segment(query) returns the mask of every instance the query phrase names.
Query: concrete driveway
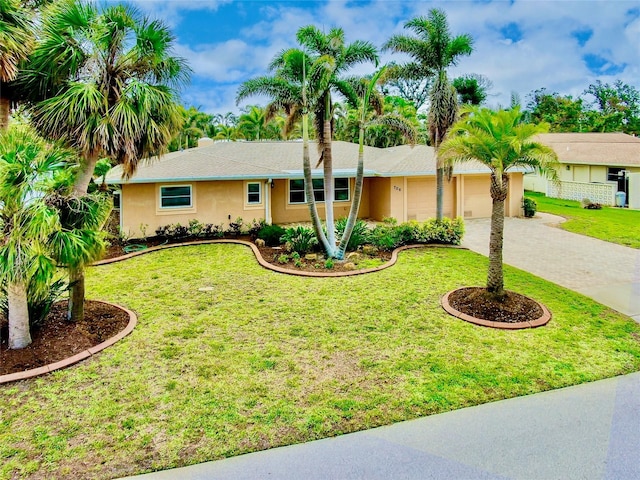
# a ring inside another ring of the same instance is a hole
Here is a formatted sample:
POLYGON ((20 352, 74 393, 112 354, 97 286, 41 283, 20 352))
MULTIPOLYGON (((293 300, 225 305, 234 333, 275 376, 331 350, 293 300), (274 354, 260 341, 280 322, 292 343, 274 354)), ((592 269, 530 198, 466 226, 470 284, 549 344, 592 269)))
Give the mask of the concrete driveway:
MULTIPOLYGON (((634 249, 576 234, 564 231, 557 227, 565 219, 550 214, 538 213, 534 219, 514 218, 505 218, 505 227, 503 257, 504 263, 511 265, 578 292, 633 318, 640 323, 640 250, 634 249)), ((473 219, 465 221, 466 232, 462 245, 484 255, 488 255, 490 219, 473 219)))

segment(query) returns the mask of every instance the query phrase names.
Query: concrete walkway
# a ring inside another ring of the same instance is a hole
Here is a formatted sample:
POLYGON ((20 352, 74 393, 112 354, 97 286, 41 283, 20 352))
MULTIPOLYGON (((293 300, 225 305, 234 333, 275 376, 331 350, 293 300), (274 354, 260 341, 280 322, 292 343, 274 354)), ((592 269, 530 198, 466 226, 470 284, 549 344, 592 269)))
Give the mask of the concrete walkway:
MULTIPOLYGON (((533 395, 487 404, 342 436, 144 475, 135 478, 152 480, 277 479, 372 479, 434 479, 631 480, 640 479, 640 372, 630 375, 533 395)), ((635 250, 565 232, 547 224, 557 223, 558 218, 542 214, 537 219, 506 219, 504 254, 505 262, 587 295, 640 321, 640 252, 635 250)), ((489 220, 468 220, 464 246, 484 254, 488 252, 489 220)))
MULTIPOLYGON (((503 262, 578 292, 633 318, 640 323, 640 250, 635 249, 564 231, 556 226, 565 219, 549 214, 539 213, 534 219, 512 218, 505 219, 505 228, 503 252, 503 262)), ((465 236, 462 245, 484 255, 488 255, 490 219, 474 219, 465 222, 465 236)))

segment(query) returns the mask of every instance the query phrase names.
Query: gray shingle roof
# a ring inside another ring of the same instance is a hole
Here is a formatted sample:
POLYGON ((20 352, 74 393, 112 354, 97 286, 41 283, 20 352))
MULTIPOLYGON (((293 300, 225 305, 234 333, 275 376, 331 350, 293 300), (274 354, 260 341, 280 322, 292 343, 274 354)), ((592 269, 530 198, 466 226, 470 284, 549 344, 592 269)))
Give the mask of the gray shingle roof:
POLYGON ((538 135, 538 139, 543 143, 552 147, 556 152, 561 163, 613 166, 640 166, 640 138, 621 133, 550 133, 538 135))
MULTIPOLYGON (((177 152, 173 152, 140 164, 136 173, 128 182, 132 183, 150 183, 171 181, 228 180, 266 178, 298 178, 302 176, 302 142, 279 142, 217 142, 213 144, 177 152)), ((436 167, 432 148, 424 145, 410 146, 404 145, 385 149, 365 146, 365 176, 383 176, 381 177, 435 175, 436 167)), ((334 141, 332 150, 334 172, 340 172, 346 176, 354 176, 358 157, 358 145, 340 141, 334 141)), ((489 170, 478 162, 467 162, 455 166, 454 173, 487 173, 489 170)), ((107 183, 116 184, 123 183, 121 167, 114 167, 106 177, 107 183)), ((319 156, 315 143, 311 143, 310 148, 312 167, 316 166, 319 156)))

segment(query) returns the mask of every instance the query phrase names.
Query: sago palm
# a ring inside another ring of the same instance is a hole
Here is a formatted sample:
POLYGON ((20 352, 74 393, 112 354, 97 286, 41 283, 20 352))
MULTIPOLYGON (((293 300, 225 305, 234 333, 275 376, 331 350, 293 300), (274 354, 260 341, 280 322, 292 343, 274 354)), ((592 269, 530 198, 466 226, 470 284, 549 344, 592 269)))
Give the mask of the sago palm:
POLYGON ((491 228, 489 250, 489 266, 487 280, 487 292, 499 301, 504 295, 504 284, 502 256, 505 209, 504 205, 508 194, 509 171, 517 167, 530 169, 556 180, 557 157, 553 149, 534 140, 534 136, 547 130, 549 126, 522 123, 522 114, 518 108, 494 112, 486 108, 466 107, 463 111, 464 117, 452 126, 448 137, 440 146, 440 156, 447 165, 473 160, 480 162, 491 170, 490 192, 492 201, 491 228))
POLYGON ((460 57, 471 55, 473 39, 467 34, 452 37, 444 11, 437 9, 431 9, 427 17, 415 17, 403 25, 414 32, 415 36, 396 35, 390 38, 385 44, 383 48, 409 55, 413 60, 408 64, 398 67, 396 71, 398 76, 405 76, 410 79, 431 76, 435 77, 430 91, 429 122, 430 144, 436 150, 437 207, 437 219, 441 221, 443 214, 443 201, 444 167, 439 158, 438 149, 445 136, 448 129, 455 120, 457 111, 457 94, 447 78, 447 68, 456 65, 460 57))
MULTIPOLYGON (((108 6, 101 11, 93 4, 72 0, 61 0, 44 11, 39 39, 19 82, 33 95, 32 120, 37 129, 47 137, 60 140, 79 151, 81 159, 73 190, 77 197, 85 196, 98 158, 107 157, 122 165, 125 176, 132 176, 140 160, 164 153, 174 133, 181 127, 181 118, 174 88, 187 79, 188 71, 184 61, 170 53, 174 38, 169 30, 161 23, 142 16, 137 10, 123 5, 108 6)), ((83 317, 83 298, 75 287, 70 297, 70 316, 78 321, 83 317)), ((71 282, 80 286, 84 281, 82 271, 71 282)))

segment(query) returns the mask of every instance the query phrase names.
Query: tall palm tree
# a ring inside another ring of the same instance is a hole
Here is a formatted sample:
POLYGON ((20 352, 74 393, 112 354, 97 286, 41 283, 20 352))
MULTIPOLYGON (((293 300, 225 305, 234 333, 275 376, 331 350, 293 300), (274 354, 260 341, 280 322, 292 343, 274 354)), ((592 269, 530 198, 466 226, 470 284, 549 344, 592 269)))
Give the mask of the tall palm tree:
POLYGON ((445 12, 439 9, 431 9, 427 17, 415 17, 403 25, 414 32, 416 36, 397 35, 390 38, 383 47, 396 52, 407 53, 413 61, 398 68, 397 74, 412 79, 429 76, 435 76, 430 93, 429 122, 430 142, 436 152, 437 174, 437 219, 441 221, 443 214, 443 201, 444 167, 439 158, 438 149, 445 136, 448 129, 456 119, 457 105, 456 91, 449 82, 447 75, 447 68, 456 65, 460 57, 471 55, 473 39, 467 34, 452 37, 450 32, 445 12))
POLYGON ((534 136, 549 129, 545 124, 537 125, 522 123, 523 116, 518 107, 508 110, 493 111, 486 108, 470 106, 463 109, 465 116, 451 127, 448 138, 440 145, 440 155, 444 162, 450 166, 457 162, 476 160, 488 167, 491 172, 491 181, 490 192, 492 200, 491 228, 489 250, 489 265, 487 281, 487 292, 497 300, 504 298, 504 285, 502 255, 505 207, 504 203, 508 194, 509 170, 519 167, 532 169, 552 179, 557 179, 557 157, 553 149, 535 141, 534 136))
MULTIPOLYGON (((335 27, 325 34, 313 25, 299 28, 296 39, 302 48, 283 51, 275 57, 271 64, 271 69, 277 73, 275 77, 261 77, 245 83, 238 92, 238 100, 257 93, 269 94, 272 99, 272 104, 292 115, 306 108, 308 113, 313 113, 314 125, 319 150, 321 151, 320 162, 323 166, 326 236, 326 243, 321 228, 314 222, 316 232, 329 257, 335 257, 337 251, 336 244, 333 204, 334 194, 332 157, 333 109, 332 92, 340 94, 353 104, 358 104, 357 95, 349 83, 341 76, 354 65, 365 62, 374 62, 377 66, 378 56, 375 48, 370 42, 356 41, 350 44, 345 44, 344 31, 335 27), (307 95, 307 103, 302 102, 302 86, 304 82, 307 95), (303 64, 310 67, 303 83, 303 64), (299 62, 292 62, 292 58, 299 58, 299 62)), ((311 210, 316 205, 312 195, 307 197, 311 210)))
POLYGON ((9 348, 16 349, 23 348, 31 343, 29 324, 29 294, 38 296, 46 293, 56 268, 56 264, 48 249, 49 238, 60 228, 58 215, 43 199, 50 192, 57 177, 65 175, 69 165, 75 161, 75 156, 69 151, 50 146, 25 126, 17 126, 0 134, 0 282, 6 282, 7 288, 9 331, 9 348))
MULTIPOLYGON (((150 20, 131 7, 119 5, 108 6, 101 12, 95 5, 75 0, 62 0, 44 10, 40 34, 21 81, 35 103, 32 112, 33 123, 45 136, 63 141, 80 152, 81 161, 73 187, 73 195, 80 197, 85 196, 98 159, 106 156, 123 166, 124 176, 129 177, 134 173, 140 160, 163 154, 173 135, 181 127, 181 118, 174 88, 186 81, 189 72, 183 59, 172 55, 173 34, 161 22, 150 20)), ((78 287, 71 290, 69 316, 78 321, 83 317, 83 297, 81 293, 84 277, 82 269, 70 271, 71 282, 78 287)))
POLYGON ((5 130, 8 126, 11 103, 10 88, 8 84, 17 77, 19 63, 27 58, 33 42, 33 35, 29 12, 21 4, 19 0, 0 0, 0 131, 5 130))

